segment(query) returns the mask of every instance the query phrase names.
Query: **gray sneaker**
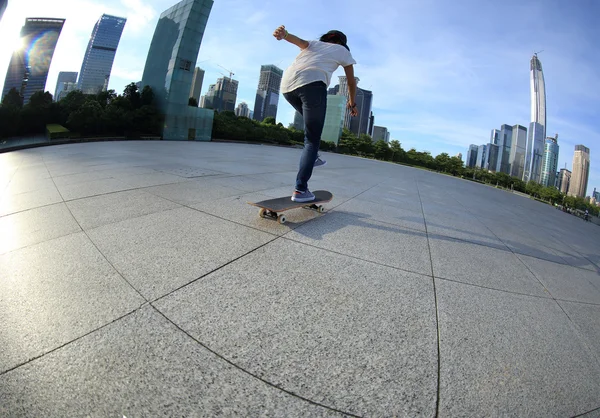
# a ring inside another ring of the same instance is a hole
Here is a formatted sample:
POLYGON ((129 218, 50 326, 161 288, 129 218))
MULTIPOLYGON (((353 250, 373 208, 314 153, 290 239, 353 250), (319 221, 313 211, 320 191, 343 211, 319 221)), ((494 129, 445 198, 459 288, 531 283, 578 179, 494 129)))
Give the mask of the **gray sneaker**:
POLYGON ((319 157, 318 155, 316 161, 315 159, 314 167, 321 167, 326 165, 327 164, 326 160, 321 159, 320 155, 319 157))
POLYGON ((315 195, 308 190, 303 192, 296 190, 295 190, 291 198, 292 201, 301 203, 304 202, 309 202, 315 200, 315 195))

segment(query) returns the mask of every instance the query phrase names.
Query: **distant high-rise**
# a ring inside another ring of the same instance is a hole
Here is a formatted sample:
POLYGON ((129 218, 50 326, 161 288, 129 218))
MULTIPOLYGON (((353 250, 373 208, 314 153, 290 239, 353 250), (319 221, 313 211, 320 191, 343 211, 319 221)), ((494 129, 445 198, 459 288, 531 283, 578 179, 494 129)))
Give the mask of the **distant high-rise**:
POLYGON ((54 101, 59 101, 61 93, 65 88, 65 83, 76 83, 78 74, 77 72, 59 72, 54 97, 54 101))
POLYGON ((477 167, 476 166, 477 160, 478 146, 474 144, 470 144, 466 159, 466 167, 471 168, 477 167))
POLYGON ((498 136, 498 151, 497 162, 495 171, 504 173, 510 175, 510 156, 512 144, 512 133, 513 127, 506 124, 503 124, 501 127, 500 132, 498 136))
POLYGON ((556 182, 556 176, 558 161, 559 152, 558 137, 557 133, 556 136, 546 138, 545 144, 544 155, 542 165, 541 185, 548 187, 554 187, 556 182))
POLYGON ((600 192, 596 191, 596 188, 594 188, 594 189, 591 196, 592 197, 597 201, 595 202, 600 202, 600 192))
POLYGON ((558 188, 561 193, 566 194, 567 194, 569 189, 571 176, 572 172, 565 168, 561 168, 559 173, 558 180, 558 188))
POLYGON ((294 116, 293 127, 298 130, 304 131, 304 120, 302 114, 301 114, 297 111, 296 111, 294 116))
POLYGON ((388 130, 386 127, 378 126, 374 126, 373 133, 372 141, 375 142, 382 140, 386 142, 387 142, 388 136, 388 130))
POLYGON ((527 144, 526 159, 523 180, 526 181, 532 180, 538 183, 542 182, 541 181, 542 162, 546 135, 546 97, 544 76, 541 63, 535 53, 530 62, 530 81, 531 103, 531 122, 529 128, 527 144))
POLYGON ((371 91, 360 89, 362 88, 357 88, 356 101, 358 115, 354 117, 351 117, 349 129, 358 136, 362 134, 367 134, 369 130, 369 125, 372 106, 373 95, 371 91))
POLYGON ((262 121, 267 117, 271 117, 276 118, 279 98, 280 86, 283 74, 283 70, 274 65, 261 65, 260 75, 254 106, 254 119, 258 121, 262 121))
POLYGON ((204 32, 214 0, 182 0, 162 13, 158 21, 149 50, 142 78, 142 85, 148 85, 153 89, 158 107, 165 116, 163 138, 167 140, 210 140, 214 112, 204 109, 188 105, 193 74, 204 32))
POLYGON ((8 0, 0 0, 0 22, 2 19, 2 17, 5 10, 7 6, 8 0))
POLYGON ((456 158, 457 158, 462 161, 462 153, 458 152, 460 153, 457 153, 456 158))
POLYGON ((44 91, 50 66, 56 45, 66 19, 44 18, 27 18, 25 24, 21 30, 21 47, 13 52, 7 73, 2 94, 2 99, 14 87, 23 98, 23 103, 27 104, 32 94, 38 91, 44 91))
POLYGON ((524 126, 518 125, 514 125, 512 128, 512 134, 510 154, 509 158, 510 174, 511 176, 523 179, 524 170, 527 139, 527 130, 524 126))
POLYGON ((119 17, 103 14, 96 23, 91 34, 82 64, 78 84, 78 88, 85 94, 96 94, 102 91, 106 91, 108 87, 111 72, 118 45, 126 22, 126 18, 119 17))
POLYGON ((240 103, 239 103, 235 110, 235 112, 236 116, 249 118, 249 108, 246 102, 242 102, 240 103))
POLYGON ((483 144, 478 146, 478 148, 475 167, 478 168, 486 168, 488 159, 487 156, 488 149, 487 144, 483 144))
POLYGON ((487 154, 486 165, 484 168, 489 170, 495 172, 497 168, 498 157, 499 151, 498 141, 499 141, 500 130, 496 129, 492 129, 490 139, 490 141, 487 145, 487 154))
MULTIPOLYGON (((346 102, 344 96, 334 95, 327 95, 327 101, 326 116, 323 131, 321 138, 323 141, 334 142, 337 146, 342 133, 342 128, 345 105, 346 102)), ((305 128, 302 126, 301 131, 305 128)))
POLYGON ((373 136, 373 131, 374 127, 375 117, 372 111, 371 112, 369 118, 369 126, 367 134, 370 136, 373 136))
POLYGON ((568 195, 578 197, 584 198, 587 190, 590 165, 590 149, 582 145, 576 145, 573 160, 571 181, 569 187, 568 195))
POLYGON ((191 88, 190 91, 190 97, 193 98, 198 102, 200 101, 200 98, 203 80, 205 72, 202 68, 196 67, 193 75, 191 88))
POLYGON ((216 84, 210 85, 208 91, 204 97, 204 108, 213 109, 219 112, 224 111, 228 111, 235 112, 235 104, 237 97, 237 91, 239 82, 228 77, 221 77, 223 78, 218 78, 216 84))
POLYGON ((328 89, 328 95, 337 95, 339 92, 340 87, 339 84, 337 84, 333 87, 328 89))
MULTIPOLYGON (((339 89, 337 94, 346 97, 347 101, 349 97, 349 89, 346 76, 339 76, 339 89)), ((344 120, 343 127, 350 130, 351 120, 350 109, 346 108, 344 112, 344 120)), ((355 78, 357 85, 360 79, 356 76, 355 78)), ((357 93, 358 96, 358 91, 357 93)), ((357 89, 358 90, 358 86, 357 89)))

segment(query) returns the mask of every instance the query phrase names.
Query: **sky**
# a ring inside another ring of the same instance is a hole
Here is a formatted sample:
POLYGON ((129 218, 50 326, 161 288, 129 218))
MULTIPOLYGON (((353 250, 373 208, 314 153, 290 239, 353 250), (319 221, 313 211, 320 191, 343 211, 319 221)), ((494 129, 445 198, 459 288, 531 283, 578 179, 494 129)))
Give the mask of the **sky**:
MULTIPOLYGON (((547 103, 547 136, 558 134, 560 150, 558 167, 571 169, 575 144, 582 144, 591 149, 591 166, 587 195, 600 186, 600 72, 600 27, 595 20, 600 14, 600 2, 593 0, 454 0, 330 0, 326 2, 319 0, 215 0, 196 63, 206 71, 202 94, 220 77, 232 71, 239 84, 237 102, 246 101, 252 110, 262 64, 274 64, 283 69, 290 65, 299 51, 294 45, 273 39, 272 31, 283 23, 289 31, 305 39, 315 39, 332 28, 343 31, 356 62, 355 75, 360 78, 359 87, 373 91, 374 124, 387 127, 403 148, 455 155, 460 152, 465 159, 469 145, 489 143, 491 130, 504 124, 530 126, 530 98, 529 63, 533 53, 538 51, 545 78, 547 103)), ((141 80, 148 50, 160 14, 177 2, 173 0, 10 0, 0 26, 0 74, 5 74, 13 48, 18 44, 20 29, 27 17, 67 18, 53 57, 46 90, 54 92, 59 71, 78 71, 94 24, 103 13, 126 17, 127 21, 114 62, 109 87, 121 93, 128 83, 141 80)), ((277 120, 286 126, 293 121, 294 110, 281 95, 277 120)), ((337 76, 345 74, 341 68, 334 74, 330 88, 336 84, 337 76)))

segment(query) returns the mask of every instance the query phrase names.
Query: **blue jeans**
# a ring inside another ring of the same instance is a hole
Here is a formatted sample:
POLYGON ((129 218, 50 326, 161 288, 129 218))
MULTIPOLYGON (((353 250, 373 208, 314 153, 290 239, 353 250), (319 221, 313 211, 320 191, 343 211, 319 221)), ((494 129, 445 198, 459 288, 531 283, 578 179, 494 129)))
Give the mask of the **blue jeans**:
POLYGON ((311 83, 284 94, 285 99, 303 116, 305 129, 304 146, 300 160, 299 169, 296 181, 296 190, 303 192, 308 190, 308 181, 311 177, 315 161, 317 157, 324 125, 325 121, 327 101, 327 85, 320 81, 311 83))

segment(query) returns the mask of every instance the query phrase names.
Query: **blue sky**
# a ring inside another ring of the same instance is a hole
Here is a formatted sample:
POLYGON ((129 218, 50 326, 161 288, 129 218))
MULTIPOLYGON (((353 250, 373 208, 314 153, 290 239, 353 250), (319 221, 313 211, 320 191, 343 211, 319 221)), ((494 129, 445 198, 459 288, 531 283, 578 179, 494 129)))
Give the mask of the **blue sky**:
MULTIPOLYGON (((355 72, 360 79, 359 87, 373 91, 375 124, 386 126, 405 149, 427 150, 436 155, 442 152, 466 155, 469 143, 480 144, 489 141, 490 131, 504 123, 528 125, 530 120, 529 61, 534 51, 544 50, 539 55, 544 70, 547 96, 547 135, 558 133, 560 149, 559 166, 571 169, 574 146, 582 143, 591 149, 591 169, 587 195, 600 186, 600 50, 600 30, 594 20, 600 15, 600 2, 593 0, 522 0, 518 1, 446 0, 360 0, 329 1, 215 0, 198 59, 198 65, 206 70, 203 92, 225 72, 219 65, 232 70, 239 81, 238 102, 245 100, 252 108, 261 64, 274 64, 285 70, 299 51, 292 45, 274 40, 271 34, 278 25, 285 24, 289 31, 307 39, 314 39, 331 28, 344 31, 357 64, 355 72)), ((0 72, 5 75, 11 52, 25 17, 61 17, 67 19, 56 49, 46 89, 53 93, 58 71, 79 71, 84 52, 94 23, 103 12, 128 18, 115 61, 109 87, 121 92, 127 83, 140 80, 154 29, 160 13, 174 4, 175 0, 10 0, 0 28, 0 72)), ((293 119, 293 110, 281 96, 278 120, 287 126, 293 119)), ((344 74, 340 68, 335 76, 344 74)))

